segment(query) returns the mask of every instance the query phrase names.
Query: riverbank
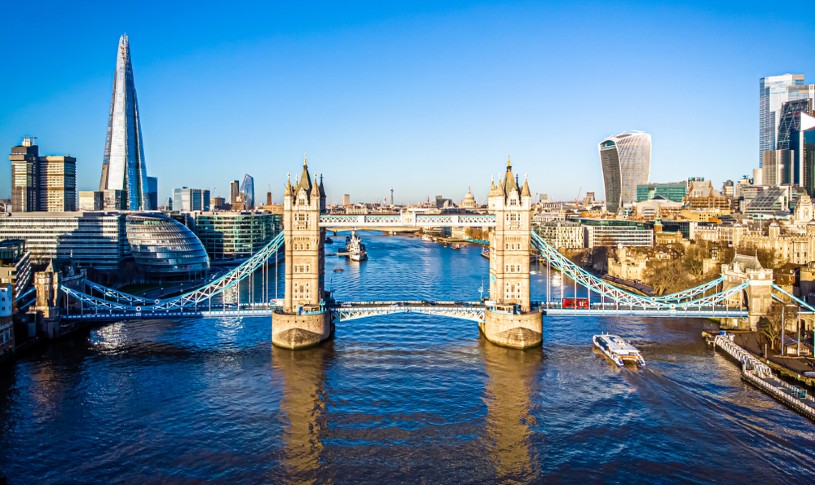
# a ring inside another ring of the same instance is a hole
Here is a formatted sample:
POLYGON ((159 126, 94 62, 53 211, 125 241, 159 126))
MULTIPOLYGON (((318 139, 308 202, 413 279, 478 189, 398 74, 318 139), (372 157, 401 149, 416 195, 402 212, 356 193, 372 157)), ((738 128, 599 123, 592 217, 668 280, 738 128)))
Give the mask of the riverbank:
POLYGON ((721 348, 733 359, 740 363, 742 379, 788 407, 805 416, 811 420, 815 421, 815 399, 805 389, 789 384, 774 374, 772 368, 736 342, 737 340, 744 341, 743 334, 721 333, 708 340, 715 348, 721 348))

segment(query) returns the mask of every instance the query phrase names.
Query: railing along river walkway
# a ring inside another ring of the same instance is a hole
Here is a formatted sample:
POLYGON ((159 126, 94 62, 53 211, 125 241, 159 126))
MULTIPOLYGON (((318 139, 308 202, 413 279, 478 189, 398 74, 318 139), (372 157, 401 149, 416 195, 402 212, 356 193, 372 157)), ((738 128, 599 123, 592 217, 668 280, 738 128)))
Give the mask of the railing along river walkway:
POLYGON ((719 347, 742 364, 742 379, 748 382, 782 403, 802 414, 815 422, 815 400, 805 389, 786 383, 772 373, 772 369, 733 341, 732 334, 718 334, 713 341, 714 348, 719 347))

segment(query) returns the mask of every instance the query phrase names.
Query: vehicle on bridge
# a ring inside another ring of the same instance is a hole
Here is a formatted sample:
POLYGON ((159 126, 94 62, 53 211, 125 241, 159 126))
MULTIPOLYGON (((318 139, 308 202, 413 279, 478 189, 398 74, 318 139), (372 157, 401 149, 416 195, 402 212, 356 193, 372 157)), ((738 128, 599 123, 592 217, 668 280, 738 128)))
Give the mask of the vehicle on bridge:
POLYGON ((578 298, 571 297, 567 298, 562 298, 562 308, 585 309, 589 309, 590 307, 588 298, 578 298))

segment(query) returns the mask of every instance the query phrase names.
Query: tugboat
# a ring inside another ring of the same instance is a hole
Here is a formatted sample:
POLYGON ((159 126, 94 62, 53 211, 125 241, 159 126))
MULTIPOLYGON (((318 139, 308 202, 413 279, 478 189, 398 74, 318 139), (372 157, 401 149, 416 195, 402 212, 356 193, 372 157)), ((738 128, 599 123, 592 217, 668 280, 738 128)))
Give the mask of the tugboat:
POLYGON ((362 242, 361 238, 357 237, 354 230, 351 235, 346 237, 346 250, 349 254, 350 259, 357 262, 367 260, 367 252, 365 246, 362 242))
POLYGON ((613 362, 621 367, 628 363, 632 363, 643 367, 646 363, 637 349, 622 338, 615 335, 603 334, 593 336, 593 343, 601 352, 613 362))

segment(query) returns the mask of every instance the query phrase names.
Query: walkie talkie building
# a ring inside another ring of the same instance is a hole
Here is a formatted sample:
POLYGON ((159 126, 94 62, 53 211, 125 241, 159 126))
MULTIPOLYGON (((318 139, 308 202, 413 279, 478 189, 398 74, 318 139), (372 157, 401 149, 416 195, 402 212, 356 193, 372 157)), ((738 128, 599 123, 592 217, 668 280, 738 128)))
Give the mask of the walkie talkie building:
POLYGON ((636 201, 637 191, 637 184, 648 184, 650 166, 651 150, 651 135, 643 132, 627 132, 604 139, 599 145, 599 150, 605 193, 606 211, 615 213, 626 204, 630 204, 636 201))
POLYGON ((135 210, 148 210, 155 209, 151 203, 150 185, 147 175, 134 79, 130 56, 129 41, 127 35, 121 35, 119 44, 105 148, 100 185, 100 191, 111 190, 123 190, 125 194, 124 209, 135 210))

